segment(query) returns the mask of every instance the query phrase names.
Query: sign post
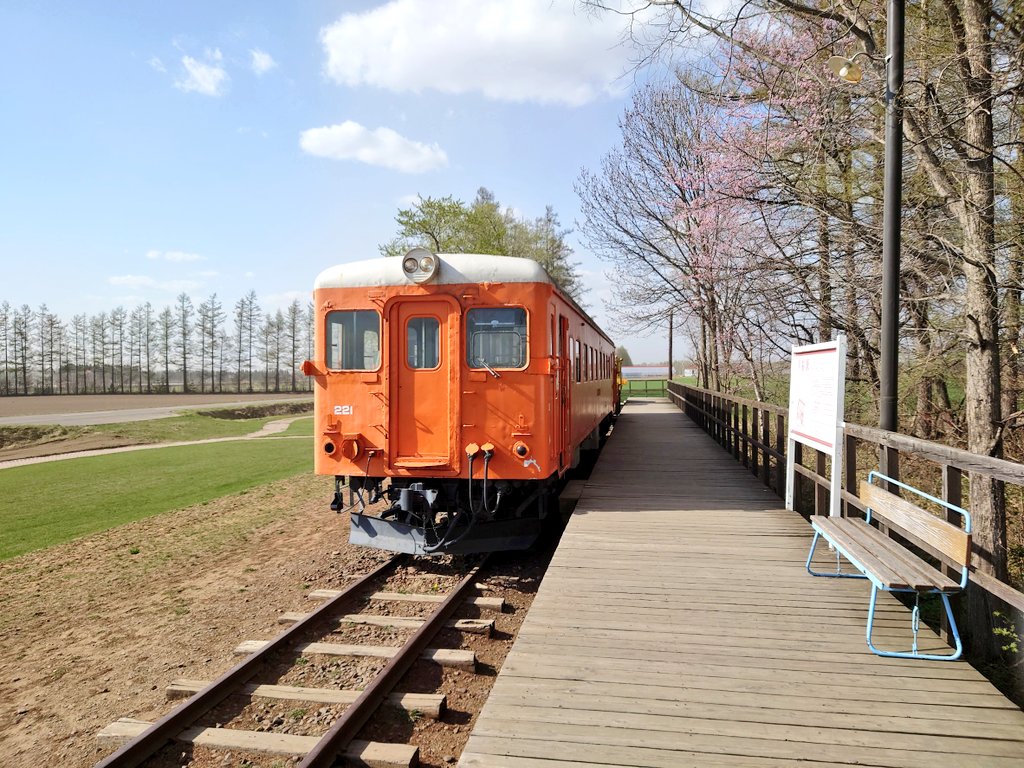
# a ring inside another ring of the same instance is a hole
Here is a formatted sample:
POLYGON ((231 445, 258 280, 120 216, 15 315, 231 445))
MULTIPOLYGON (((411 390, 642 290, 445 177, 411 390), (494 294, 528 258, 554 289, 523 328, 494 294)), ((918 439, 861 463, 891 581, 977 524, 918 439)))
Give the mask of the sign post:
POLYGON ((841 480, 843 460, 843 425, 845 386, 846 337, 840 334, 836 341, 801 347, 794 347, 792 352, 789 405, 789 425, 787 446, 786 509, 794 510, 795 471, 794 466, 795 446, 797 442, 825 453, 831 457, 831 473, 830 516, 839 516, 841 508, 841 480))

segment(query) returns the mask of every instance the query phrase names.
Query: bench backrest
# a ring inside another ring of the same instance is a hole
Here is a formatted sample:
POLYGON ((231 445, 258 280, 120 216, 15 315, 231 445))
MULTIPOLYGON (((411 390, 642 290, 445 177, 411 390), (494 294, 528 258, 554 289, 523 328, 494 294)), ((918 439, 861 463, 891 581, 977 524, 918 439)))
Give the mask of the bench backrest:
POLYGON ((971 552, 971 535, 959 527, 872 483, 863 480, 860 485, 860 498, 870 510, 873 518, 880 518, 903 536, 929 546, 963 568, 969 567, 971 552))

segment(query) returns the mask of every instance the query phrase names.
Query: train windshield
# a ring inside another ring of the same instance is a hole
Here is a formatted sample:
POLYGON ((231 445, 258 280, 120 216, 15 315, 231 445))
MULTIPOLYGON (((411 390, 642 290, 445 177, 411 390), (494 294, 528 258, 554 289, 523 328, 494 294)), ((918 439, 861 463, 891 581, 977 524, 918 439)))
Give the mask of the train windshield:
POLYGON ((326 353, 327 368, 335 370, 376 370, 380 363, 380 316, 375 310, 351 310, 349 311, 333 311, 327 314, 326 353))
POLYGON ((527 329, 526 310, 521 308, 505 307, 501 308, 480 308, 470 309, 467 313, 467 363, 472 368, 496 368, 516 369, 526 366, 527 329))

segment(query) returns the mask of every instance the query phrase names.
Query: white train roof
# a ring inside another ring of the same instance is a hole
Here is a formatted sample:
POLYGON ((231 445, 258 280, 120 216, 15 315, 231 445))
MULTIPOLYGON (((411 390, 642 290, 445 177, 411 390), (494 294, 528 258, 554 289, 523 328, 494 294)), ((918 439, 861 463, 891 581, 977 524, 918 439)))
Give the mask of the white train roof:
MULTIPOLYGON (((528 258, 477 254, 437 254, 441 264, 437 275, 430 283, 443 285, 485 283, 544 283, 555 284, 542 265, 528 258)), ((402 257, 381 257, 373 259, 351 262, 330 267, 319 274, 314 285, 314 289, 389 286, 403 286, 412 284, 409 278, 402 270, 402 257)))

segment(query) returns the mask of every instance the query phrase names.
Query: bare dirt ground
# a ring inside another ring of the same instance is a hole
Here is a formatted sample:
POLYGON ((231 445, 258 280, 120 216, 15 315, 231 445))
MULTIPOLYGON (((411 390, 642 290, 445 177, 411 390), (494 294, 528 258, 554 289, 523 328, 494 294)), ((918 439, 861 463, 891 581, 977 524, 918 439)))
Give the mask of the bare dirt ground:
POLYGON ((312 393, 261 393, 249 394, 225 393, 221 394, 83 395, 10 396, 0 397, 0 418, 43 415, 181 406, 191 408, 200 408, 207 405, 238 402, 259 402, 276 400, 309 399, 312 393))
MULTIPOLYGON (((223 499, 124 526, 0 564, 0 755, 4 766, 91 766, 114 747, 97 745, 96 732, 119 717, 158 718, 175 705, 166 701, 163 688, 172 678, 212 679, 238 662, 231 650, 243 639, 267 639, 281 630, 276 620, 281 611, 311 611, 308 589, 342 586, 385 558, 386 554, 347 545, 347 516, 331 513, 326 507, 332 487, 326 479, 305 475, 223 499)), ((544 567, 528 561, 506 561, 505 570, 490 581, 494 595, 504 596, 513 608, 498 618, 498 641, 487 644, 478 636, 452 637, 450 647, 480 645, 482 674, 424 672, 449 696, 450 713, 440 722, 383 716, 368 729, 377 738, 407 739, 420 745, 422 765, 437 766, 452 764, 466 742, 473 722, 531 601, 544 567)), ((228 758, 180 745, 165 749, 159 765, 263 765, 266 757, 236 754, 228 758)), ((274 720, 294 716, 296 704, 261 705, 260 716, 274 720)), ((413 687, 429 686, 430 680, 412 679, 413 687)))

